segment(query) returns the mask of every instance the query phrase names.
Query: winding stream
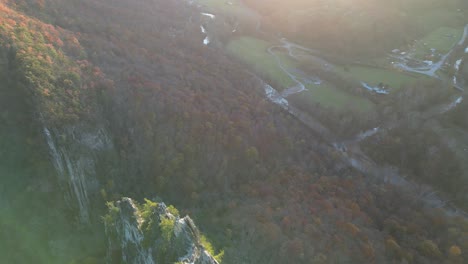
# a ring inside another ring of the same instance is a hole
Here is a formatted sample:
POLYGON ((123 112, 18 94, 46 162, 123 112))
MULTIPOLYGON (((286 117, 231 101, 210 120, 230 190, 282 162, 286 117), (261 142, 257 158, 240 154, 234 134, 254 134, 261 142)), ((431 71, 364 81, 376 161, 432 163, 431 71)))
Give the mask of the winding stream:
POLYGON ((305 83, 313 83, 319 85, 323 82, 317 77, 312 78, 308 76, 299 76, 298 73, 294 73, 290 70, 285 67, 278 56, 274 51, 276 49, 280 49, 282 48, 287 50, 288 56, 296 60, 314 60, 320 64, 324 69, 328 71, 333 70, 334 66, 326 60, 311 54, 319 52, 316 50, 312 49, 293 43, 284 38, 278 39, 283 45, 275 45, 268 48, 267 50, 270 55, 274 57, 277 65, 283 72, 289 76, 292 81, 296 83, 296 85, 291 87, 286 88, 281 94, 285 98, 293 94, 300 93, 307 90, 305 83), (310 53, 307 55, 300 55, 294 53, 294 49, 298 49, 310 53))
MULTIPOLYGON (((211 41, 207 31, 203 25, 200 25, 201 33, 205 35, 206 35, 203 41, 204 46, 205 45, 208 45, 211 41)), ((204 16, 208 17, 210 20, 214 20, 216 16, 210 13, 206 13, 202 12, 201 15, 204 16)))

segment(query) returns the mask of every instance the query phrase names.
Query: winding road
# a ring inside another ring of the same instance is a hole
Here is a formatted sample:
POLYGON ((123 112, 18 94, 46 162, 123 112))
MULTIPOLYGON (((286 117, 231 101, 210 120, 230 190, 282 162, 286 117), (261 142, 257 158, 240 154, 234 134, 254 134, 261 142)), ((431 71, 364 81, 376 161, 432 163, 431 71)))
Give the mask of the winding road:
POLYGON ((306 88, 304 84, 300 81, 298 77, 293 74, 288 70, 285 68, 280 59, 273 50, 276 48, 281 48, 285 46, 273 46, 269 48, 268 49, 268 53, 275 58, 275 60, 279 68, 291 78, 297 85, 292 87, 288 87, 282 94, 283 97, 286 97, 290 95, 295 93, 299 93, 306 90, 306 88))
MULTIPOLYGON (((449 52, 442 56, 438 62, 432 64, 428 64, 424 62, 418 61, 412 57, 412 52, 408 53, 403 56, 392 56, 400 61, 393 64, 395 66, 405 71, 417 73, 429 76, 435 78, 439 78, 436 73, 445 63, 448 58, 454 51, 456 47, 464 44, 468 36, 468 24, 465 25, 463 34, 459 42, 452 47, 449 52), (408 66, 409 61, 417 61, 422 66, 416 66, 414 67, 408 66)), ((455 87, 461 90, 464 90, 460 87, 455 87)))

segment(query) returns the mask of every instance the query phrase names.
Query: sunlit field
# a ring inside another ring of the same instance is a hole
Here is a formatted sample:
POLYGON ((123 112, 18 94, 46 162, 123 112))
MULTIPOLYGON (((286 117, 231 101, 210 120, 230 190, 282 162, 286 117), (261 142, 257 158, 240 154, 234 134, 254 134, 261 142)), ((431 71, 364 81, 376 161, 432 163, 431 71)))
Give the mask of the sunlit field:
POLYGON ((327 83, 323 83, 319 85, 313 84, 306 85, 308 90, 301 93, 292 95, 289 97, 291 102, 299 105, 304 110, 313 114, 312 107, 311 105, 324 107, 327 109, 331 109, 338 112, 350 110, 362 113, 375 110, 375 104, 364 97, 360 97, 355 95, 352 95, 335 87, 331 84, 327 83))
POLYGON ((342 66, 336 68, 338 74, 346 78, 350 78, 360 82, 360 81, 368 83, 372 86, 376 86, 381 83, 389 87, 389 92, 394 92, 400 89, 404 84, 408 85, 414 82, 419 79, 423 79, 428 78, 422 75, 400 72, 396 70, 376 68, 363 66, 358 66, 353 65, 349 66, 342 66))
MULTIPOLYGON (((227 51, 244 62, 252 67, 254 71, 267 78, 272 80, 279 85, 278 89, 280 90, 295 85, 295 83, 278 65, 274 57, 268 53, 268 48, 275 45, 272 43, 251 37, 241 37, 230 41, 226 47, 227 51)), ((281 57, 281 62, 288 67, 293 67, 294 62, 285 55, 277 55, 281 57)))

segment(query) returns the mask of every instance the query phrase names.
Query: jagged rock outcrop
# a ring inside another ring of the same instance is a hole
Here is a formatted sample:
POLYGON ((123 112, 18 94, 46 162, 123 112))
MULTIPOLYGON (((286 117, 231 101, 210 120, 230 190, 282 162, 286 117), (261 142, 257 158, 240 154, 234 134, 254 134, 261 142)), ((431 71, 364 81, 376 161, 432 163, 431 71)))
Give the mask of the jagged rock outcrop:
POLYGON ((119 201, 108 204, 109 209, 108 214, 104 217, 104 221, 108 238, 108 246, 107 263, 127 263, 142 264, 165 263, 206 264, 218 264, 218 262, 205 248, 201 242, 201 235, 191 218, 187 216, 180 218, 175 210, 168 207, 163 203, 158 203, 147 200, 144 204, 139 205, 130 198, 123 198, 119 201))

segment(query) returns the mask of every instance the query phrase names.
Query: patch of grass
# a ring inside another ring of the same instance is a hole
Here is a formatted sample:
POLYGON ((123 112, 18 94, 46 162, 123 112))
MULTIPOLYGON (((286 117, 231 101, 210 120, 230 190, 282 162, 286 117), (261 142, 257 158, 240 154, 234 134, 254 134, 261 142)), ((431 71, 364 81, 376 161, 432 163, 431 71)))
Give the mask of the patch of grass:
MULTIPOLYGON (((273 80, 284 87, 290 87, 297 84, 278 66, 274 57, 266 51, 274 44, 250 37, 241 37, 230 42, 227 47, 228 52, 232 54, 253 67, 254 71, 273 80)), ((321 85, 307 84, 308 91, 289 97, 294 101, 298 101, 303 105, 314 103, 318 103, 326 107, 330 107, 339 110, 343 110, 349 108, 364 112, 372 110, 375 106, 371 101, 347 93, 327 83, 322 83, 321 85)), ((296 62, 287 56, 288 55, 280 50, 275 50, 275 53, 280 60, 283 67, 291 70, 298 67, 296 62)))
POLYGON ((216 252, 211 242, 203 235, 201 235, 200 240, 200 242, 207 252, 212 256, 221 264, 224 256, 224 250, 219 251, 217 255, 216 252))
POLYGON ((423 58, 431 54, 430 49, 435 48, 437 53, 446 54, 461 38, 463 34, 463 28, 441 27, 428 34, 423 38, 417 41, 415 48, 415 57, 419 58, 423 58))
MULTIPOLYGON (((254 71, 276 82, 283 87, 289 87, 295 85, 295 82, 278 66, 274 57, 267 51, 273 44, 266 41, 250 37, 241 37, 231 41, 226 47, 227 51, 232 55, 238 58, 242 61, 253 67, 254 71)), ((288 68, 293 66, 294 62, 283 54, 278 54, 279 59, 280 58, 283 65, 288 68)))
POLYGON ((418 76, 418 77, 396 71, 376 68, 361 66, 352 66, 348 67, 349 71, 345 71, 343 67, 338 66, 336 69, 337 73, 346 78, 350 78, 354 79, 359 82, 363 81, 373 86, 375 86, 381 83, 385 84, 390 86, 391 91, 395 91, 401 88, 402 85, 417 81, 418 79, 425 78, 429 78, 422 75, 418 76))
POLYGON ((343 111, 347 109, 352 109, 361 112, 366 112, 371 111, 375 108, 375 104, 370 101, 370 100, 347 93, 331 85, 332 84, 323 83, 319 85, 311 84, 307 85, 308 90, 298 94, 291 95, 288 99, 293 102, 295 102, 303 106, 307 106, 309 104, 313 104, 317 103, 325 107, 329 107, 339 111, 343 111))

